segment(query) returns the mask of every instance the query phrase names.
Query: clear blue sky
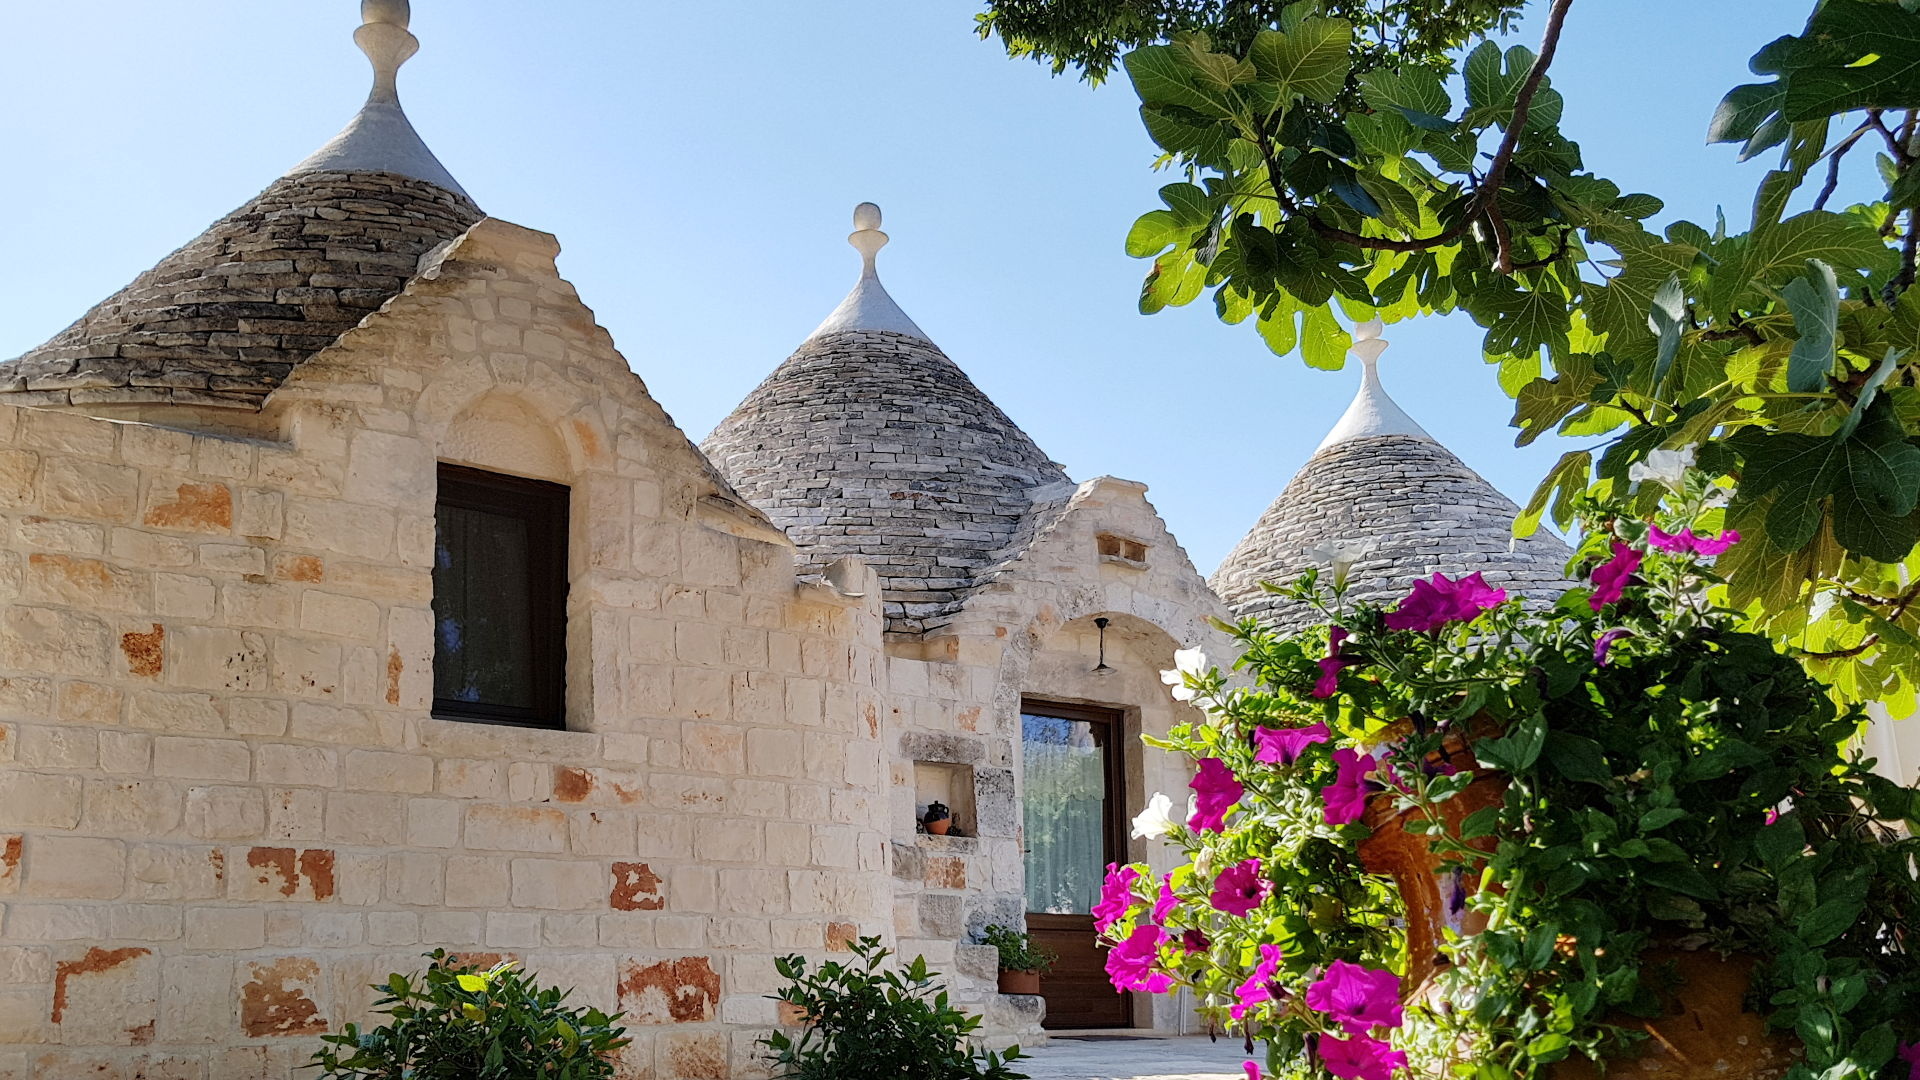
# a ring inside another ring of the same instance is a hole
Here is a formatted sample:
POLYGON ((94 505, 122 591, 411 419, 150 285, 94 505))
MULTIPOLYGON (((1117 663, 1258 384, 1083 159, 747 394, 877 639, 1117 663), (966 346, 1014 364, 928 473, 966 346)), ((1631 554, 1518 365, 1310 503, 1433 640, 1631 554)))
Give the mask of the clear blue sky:
MULTIPOLYGON (((803 339, 854 283, 858 258, 843 242, 856 201, 880 202, 893 243, 882 256, 882 276, 906 311, 1077 480, 1108 473, 1142 481, 1202 572, 1209 572, 1285 484, 1347 404, 1356 378, 1272 357, 1248 327, 1219 326, 1207 302, 1145 318, 1134 307, 1143 264, 1124 256, 1121 239, 1161 182, 1125 84, 1091 90, 974 38, 971 0, 739 0, 735 2, 415 0, 413 26, 424 48, 401 74, 401 96, 423 138, 488 213, 559 236, 562 267, 666 410, 697 440, 803 339)), ((351 43, 356 0, 68 1, 12 5, 0 53, 2 204, 10 209, 0 247, 0 358, 36 345, 330 139, 354 112, 368 87, 367 64, 351 43)), ((1717 203, 1742 222, 1762 163, 1736 166, 1731 150, 1703 145, 1707 118, 1757 46, 1801 27, 1811 0, 1586 0, 1575 7, 1553 80, 1569 99, 1565 125, 1597 172, 1668 199, 1668 214, 1710 222, 1717 203)), ((1383 366, 1388 388, 1426 428, 1507 493, 1522 502, 1561 446, 1513 449, 1509 403, 1478 358, 1479 329, 1463 317, 1398 326, 1383 366)))

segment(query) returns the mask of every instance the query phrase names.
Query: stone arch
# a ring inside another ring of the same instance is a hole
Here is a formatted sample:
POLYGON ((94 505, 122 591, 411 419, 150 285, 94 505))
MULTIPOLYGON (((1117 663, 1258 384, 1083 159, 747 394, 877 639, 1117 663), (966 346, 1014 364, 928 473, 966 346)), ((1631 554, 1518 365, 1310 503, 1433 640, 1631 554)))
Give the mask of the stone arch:
POLYGON ((518 394, 494 389, 469 403, 447 426, 436 449, 439 460, 493 472, 568 484, 578 473, 574 456, 558 431, 518 394))
POLYGON ((484 469, 561 483, 574 483, 592 468, 609 464, 612 439, 594 403, 577 395, 557 371, 529 372, 520 378, 501 378, 484 367, 474 370, 467 365, 451 365, 420 394, 415 410, 417 427, 440 459, 484 469))

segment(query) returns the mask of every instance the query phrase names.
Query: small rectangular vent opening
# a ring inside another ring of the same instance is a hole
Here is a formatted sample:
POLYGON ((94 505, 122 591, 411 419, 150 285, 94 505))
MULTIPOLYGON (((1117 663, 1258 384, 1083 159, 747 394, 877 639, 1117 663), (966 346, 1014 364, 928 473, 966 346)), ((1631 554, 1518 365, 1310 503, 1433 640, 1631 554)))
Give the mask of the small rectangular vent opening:
POLYGON ((1098 553, 1103 561, 1114 562, 1138 568, 1146 567, 1147 562, 1148 544, 1128 537, 1103 532, 1097 536, 1098 553))

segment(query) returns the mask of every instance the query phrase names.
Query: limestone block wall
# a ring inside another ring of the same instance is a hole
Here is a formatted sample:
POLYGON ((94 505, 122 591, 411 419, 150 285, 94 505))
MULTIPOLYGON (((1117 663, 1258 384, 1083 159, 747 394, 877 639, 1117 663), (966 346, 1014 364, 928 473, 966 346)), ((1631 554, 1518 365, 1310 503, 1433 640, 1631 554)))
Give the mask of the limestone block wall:
POLYGON ((876 602, 795 583, 790 546, 736 501, 654 403, 554 268, 552 238, 486 220, 438 255, 379 313, 294 371, 244 438, 0 406, 0 1077, 283 1078, 313 1050, 316 1034, 370 1018, 371 983, 439 946, 481 959, 513 956, 600 1007, 626 1009, 635 1038, 623 1075, 667 1080, 754 1075, 750 1041, 774 1022, 775 954, 841 949, 854 935, 891 930, 880 706, 880 613, 876 602), (573 487, 567 731, 540 731, 432 720, 430 579, 436 459, 557 480, 573 487))

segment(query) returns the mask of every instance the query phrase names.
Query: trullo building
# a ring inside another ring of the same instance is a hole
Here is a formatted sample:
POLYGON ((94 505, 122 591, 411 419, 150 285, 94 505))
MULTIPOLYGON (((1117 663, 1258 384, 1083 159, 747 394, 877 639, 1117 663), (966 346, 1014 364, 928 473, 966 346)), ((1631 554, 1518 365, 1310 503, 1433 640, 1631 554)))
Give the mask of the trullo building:
POLYGON ((1183 645, 1228 655, 1209 618, 1263 610, 1253 582, 1294 572, 1314 543, 1374 529, 1393 576, 1473 567, 1523 590, 1557 576, 1548 542, 1508 552, 1499 498, 1389 403, 1369 370, 1360 401, 1208 588, 1136 482, 1070 479, 890 298, 879 280, 880 211, 856 210, 852 293, 705 442, 693 446, 640 381, 653 358, 623 356, 555 265, 555 237, 487 216, 420 139, 399 105, 395 73, 415 48, 405 0, 367 0, 355 39, 375 63, 374 94, 338 137, 42 346, 0 367, 0 1077, 232 1080, 293 1076, 321 1034, 369 1017, 374 981, 440 947, 474 958, 514 957, 631 1025, 624 1076, 690 1080, 751 1074, 752 1041, 776 1022, 774 956, 832 955, 863 934, 930 958, 999 1039, 1036 1036, 1042 1000, 998 996, 985 925, 1027 923, 1064 953, 1044 1000, 1048 1026, 1180 1029, 1179 1002, 1114 995, 1101 978, 1086 915, 1108 860, 1162 858, 1123 826, 1154 791, 1180 792, 1187 777, 1137 740, 1181 719, 1156 675, 1183 645))

